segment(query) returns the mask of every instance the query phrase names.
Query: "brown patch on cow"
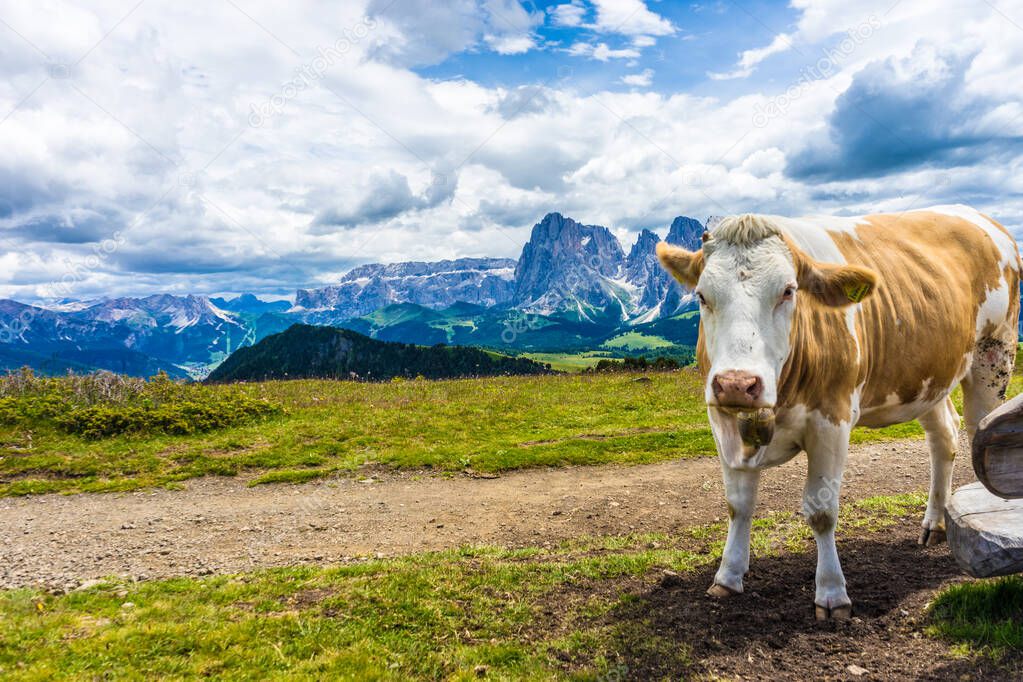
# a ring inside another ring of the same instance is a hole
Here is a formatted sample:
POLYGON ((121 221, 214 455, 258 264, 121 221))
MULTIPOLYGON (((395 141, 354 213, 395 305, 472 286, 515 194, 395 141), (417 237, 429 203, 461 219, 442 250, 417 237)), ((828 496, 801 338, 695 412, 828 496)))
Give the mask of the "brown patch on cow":
POLYGON ((1003 270, 1003 277, 1009 289, 1009 308, 1005 319, 1005 323, 1000 331, 1008 341, 1012 341, 1013 349, 1012 356, 1015 363, 1015 347, 1018 342, 1018 324, 1020 313, 1020 298, 1017 294, 1020 290, 1020 272, 1023 268, 1017 251, 1016 270, 1008 264, 1003 270))
MULTIPOLYGON (((837 423, 851 420, 851 398, 856 387, 862 380, 862 372, 849 370, 857 367, 857 353, 856 340, 847 327, 845 306, 838 307, 822 292, 811 291, 797 297, 796 308, 790 333, 790 355, 783 368, 778 383, 778 407, 789 408, 799 405, 811 406, 832 422, 837 423)), ((811 277, 810 272, 822 273, 826 266, 809 257, 787 238, 797 272, 807 277, 800 285, 827 287, 827 277, 819 274, 811 277)), ((876 288, 876 277, 864 268, 853 268, 856 274, 872 280, 872 288, 876 288)), ((839 287, 846 283, 843 279, 839 287)))
MULTIPOLYGON (((834 241, 849 263, 871 266, 881 275, 875 295, 863 303, 856 321, 866 382, 860 404, 865 408, 881 406, 894 393, 901 403, 937 401, 958 378, 964 357, 975 349, 977 312, 989 293, 999 287, 1003 274, 998 266, 1002 255, 994 241, 973 223, 961 218, 923 211, 906 214, 868 216, 868 224, 857 227, 856 236, 846 233, 830 233, 834 241)), ((1018 281, 1018 273, 1010 272, 1009 287, 1018 281)))
POLYGON ((833 515, 826 511, 821 510, 813 513, 807 519, 807 523, 815 533, 820 534, 828 532, 836 525, 836 521, 833 515))
MULTIPOLYGON (((830 267, 814 262, 787 238, 802 286, 818 287, 798 298, 791 334, 792 351, 779 379, 778 407, 811 406, 834 423, 851 420, 851 398, 857 386, 865 383, 860 403, 863 410, 882 406, 893 393, 901 404, 938 401, 966 370, 966 356, 977 349, 976 323, 979 310, 988 295, 1005 281, 1012 293, 1019 288, 1019 272, 1012 267, 998 268, 1003 255, 988 234, 966 219, 929 212, 915 212, 910 214, 869 216, 855 235, 843 232, 829 233, 848 263, 842 276, 829 283, 830 267), (840 294, 857 280, 869 285, 871 295, 862 302, 855 320, 856 338, 850 333, 841 303, 840 294)), ((1012 295, 1005 320, 979 336, 1011 344, 1014 352, 1020 301, 1012 295)))

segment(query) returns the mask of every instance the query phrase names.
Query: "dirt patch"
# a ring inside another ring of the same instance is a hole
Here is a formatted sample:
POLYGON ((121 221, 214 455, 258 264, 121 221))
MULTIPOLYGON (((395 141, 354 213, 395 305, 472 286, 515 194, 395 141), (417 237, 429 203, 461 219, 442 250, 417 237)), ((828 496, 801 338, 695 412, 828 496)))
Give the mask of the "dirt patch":
POLYGON ((325 588, 304 589, 287 596, 281 601, 289 607, 300 609, 312 608, 318 606, 326 599, 333 595, 335 591, 325 588))
POLYGON ((948 644, 925 635, 925 606, 936 590, 964 579, 945 548, 919 548, 917 519, 907 520, 868 538, 841 537, 840 550, 849 593, 854 603, 854 618, 847 622, 816 622, 813 611, 815 551, 753 558, 743 594, 719 602, 704 595, 713 578, 716 564, 664 580, 653 576, 628 604, 611 612, 605 619, 623 633, 618 648, 620 665, 628 670, 628 679, 699 677, 751 680, 939 679, 1000 680, 1023 678, 1023 656, 1001 661, 956 659, 950 656, 948 644), (689 663, 664 657, 664 651, 688 651, 689 663))
POLYGON ((653 433, 670 433, 673 431, 664 429, 652 428, 642 428, 640 429, 631 429, 608 434, 588 433, 580 434, 565 438, 527 441, 519 443, 517 447, 530 447, 548 445, 559 443, 583 440, 584 441, 603 441, 623 437, 653 433))

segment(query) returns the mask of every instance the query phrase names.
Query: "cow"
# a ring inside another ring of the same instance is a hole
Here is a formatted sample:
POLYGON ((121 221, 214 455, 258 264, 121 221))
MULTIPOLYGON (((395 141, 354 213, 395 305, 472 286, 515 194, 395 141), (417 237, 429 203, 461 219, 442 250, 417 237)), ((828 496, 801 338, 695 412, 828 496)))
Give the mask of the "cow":
POLYGON ((705 234, 701 249, 693 252, 662 242, 656 248, 662 266, 698 297, 700 311, 697 362, 704 379, 707 412, 721 464, 729 517, 728 532, 721 563, 707 594, 718 599, 741 593, 749 564, 750 529, 760 472, 807 452, 807 474, 801 507, 817 545, 815 615, 818 620, 850 618, 852 609, 838 555, 834 535, 851 428, 858 425, 880 427, 918 419, 930 450, 930 489, 919 542, 930 546, 945 540, 944 508, 949 496, 960 418, 949 394, 961 385, 967 434, 971 442, 979 421, 1003 400, 1014 362, 1018 334, 1020 258, 1014 239, 1000 224, 970 207, 958 205, 856 217, 786 217, 750 214, 726 217, 705 234))

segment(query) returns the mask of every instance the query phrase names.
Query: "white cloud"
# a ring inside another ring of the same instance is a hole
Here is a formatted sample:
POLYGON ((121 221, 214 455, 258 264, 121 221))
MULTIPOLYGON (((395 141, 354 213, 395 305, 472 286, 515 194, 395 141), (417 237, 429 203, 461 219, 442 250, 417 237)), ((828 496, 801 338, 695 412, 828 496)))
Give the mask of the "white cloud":
POLYGON ((754 67, 770 56, 786 51, 792 48, 792 43, 793 37, 788 34, 779 34, 773 39, 771 43, 763 47, 744 51, 741 55, 738 63, 741 68, 750 68, 754 67))
MULTIPOLYGON (((282 15, 271 2, 245 2, 244 9, 261 27, 228 4, 145 3, 119 24, 129 8, 115 1, 29 7, 19 0, 0 0, 0 16, 46 54, 8 34, 0 67, 0 117, 14 110, 0 126, 0 295, 30 299, 69 275, 77 296, 250 289, 260 294, 329 282, 357 262, 480 255, 517 256, 533 222, 552 208, 615 228, 664 227, 675 214, 704 215, 755 210, 792 214, 894 210, 948 201, 971 202, 1014 228, 1023 227, 1023 155, 1014 139, 1023 135, 1023 92, 1006 85, 1023 80, 1023 41, 1005 20, 972 4, 904 0, 828 72, 788 91, 788 83, 743 82, 746 94, 714 97, 714 84, 701 86, 702 96, 648 90, 653 81, 643 64, 628 74, 600 67, 636 90, 582 88, 572 79, 539 87, 530 80, 492 88, 462 77, 433 81, 408 68, 456 50, 522 50, 534 37, 536 15, 474 2, 424 3, 421 23, 405 20, 401 2, 369 24, 362 19, 368 8, 354 3, 301 2, 282 15), (950 82, 963 126, 934 126, 926 115, 909 120, 935 144, 969 135, 1005 141, 979 162, 954 150, 900 166, 882 150, 861 171, 806 179, 791 170, 808 148, 822 148, 837 131, 842 153, 861 153, 872 129, 855 115, 857 104, 879 121, 897 121, 906 107, 902 82, 910 82, 917 112, 950 82), (922 63, 921 39, 956 54, 922 63), (117 26, 65 79, 52 63, 73 63, 117 26), (119 232, 124 242, 98 262, 94 250, 119 232), (778 113, 759 126, 754 115, 773 104, 778 113), (267 108, 259 126, 250 126, 253 106, 267 108), (884 98, 867 98, 876 83, 887 84, 884 98), (490 10, 509 16, 499 30, 490 10), (332 62, 321 71, 316 66, 326 53, 332 62)), ((800 18, 789 35, 811 66, 850 28, 886 10, 889 0, 847 5, 835 0, 796 0, 800 18)), ((625 38, 580 40, 559 53, 600 60, 637 59, 658 24, 648 22, 625 38)), ((762 49, 750 52, 744 68, 755 69, 766 57, 762 49)))
POLYGON ((504 55, 522 54, 536 48, 536 41, 531 35, 504 36, 487 34, 484 39, 494 52, 504 55))
POLYGON ((741 68, 730 71, 720 72, 707 71, 706 74, 711 80, 720 81, 745 78, 753 73, 753 69, 749 68, 741 68))
POLYGON ((394 63, 408 66, 439 63, 452 54, 484 45, 500 54, 521 54, 537 47, 534 31, 545 19, 542 11, 529 12, 518 0, 453 0, 441 3, 430 0, 370 0, 366 12, 389 30, 378 35, 375 41, 375 56, 386 58, 394 63))
POLYGON ((767 46, 743 51, 740 55, 736 69, 725 72, 708 72, 708 76, 714 80, 727 80, 739 78, 746 78, 752 74, 756 66, 766 59, 771 56, 791 49, 793 36, 789 34, 778 34, 767 46))
POLYGON ((621 80, 627 85, 639 87, 648 87, 651 85, 654 73, 653 69, 645 69, 641 72, 624 76, 621 80))
POLYGON ((606 62, 612 59, 635 59, 640 57, 640 53, 637 49, 630 48, 614 49, 609 47, 607 43, 596 43, 576 42, 567 51, 571 56, 588 57, 602 62, 606 62))
POLYGON ((665 36, 674 34, 677 30, 673 23, 649 9, 643 0, 592 0, 596 11, 596 19, 591 28, 602 33, 613 33, 632 36, 642 35, 647 36, 665 36))
POLYGON ((581 0, 569 4, 565 4, 557 5, 548 9, 554 25, 564 27, 577 27, 583 24, 586 14, 586 9, 582 4, 581 0))

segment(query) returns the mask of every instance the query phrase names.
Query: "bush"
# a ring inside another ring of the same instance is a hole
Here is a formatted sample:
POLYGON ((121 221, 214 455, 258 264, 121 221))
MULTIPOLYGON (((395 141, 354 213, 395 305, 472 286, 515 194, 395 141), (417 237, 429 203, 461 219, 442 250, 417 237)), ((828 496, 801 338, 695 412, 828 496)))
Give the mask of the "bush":
POLYGON ((602 359, 594 366, 583 371, 588 372, 637 372, 678 370, 681 366, 679 362, 671 358, 659 357, 652 361, 648 361, 644 356, 638 357, 627 357, 622 360, 602 359))
POLYGON ((69 375, 57 378, 35 376, 29 368, 0 379, 0 423, 33 427, 49 425, 63 432, 92 439, 135 433, 193 434, 231 426, 280 413, 281 409, 266 399, 251 396, 240 388, 212 387, 173 381, 164 373, 146 380, 104 372, 88 375, 69 375))

